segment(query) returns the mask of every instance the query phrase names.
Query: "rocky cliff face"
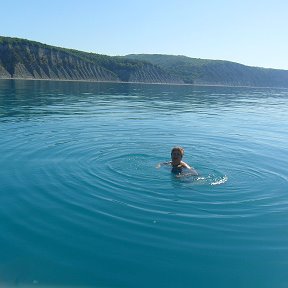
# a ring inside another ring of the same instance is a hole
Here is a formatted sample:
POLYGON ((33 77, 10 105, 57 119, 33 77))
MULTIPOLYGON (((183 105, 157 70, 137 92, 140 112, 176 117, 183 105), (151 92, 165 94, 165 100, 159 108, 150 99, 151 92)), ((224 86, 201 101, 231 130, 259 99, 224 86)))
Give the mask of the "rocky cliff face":
POLYGON ((161 68, 151 64, 138 61, 137 63, 124 63, 114 60, 114 57, 104 56, 95 57, 89 53, 53 47, 39 43, 21 39, 9 38, 0 37, 0 78, 35 79, 72 80, 101 81, 107 81, 120 82, 124 81, 135 82, 166 83, 184 83, 179 78, 172 76, 161 68))
POLYGON ((8 79, 6 78, 11 78, 11 74, 9 74, 7 70, 0 64, 0 79, 3 78, 8 79))
POLYGON ((38 47, 33 45, 21 44, 13 45, 8 44, 0 46, 0 77, 5 78, 23 78, 34 79, 79 80, 110 81, 119 81, 119 78, 113 73, 105 69, 90 62, 81 60, 81 59, 66 52, 53 49, 38 47))
POLYGON ((178 79, 174 76, 172 76, 168 73, 166 73, 161 69, 156 66, 147 63, 142 67, 137 69, 132 72, 129 76, 128 82, 139 82, 158 83, 184 83, 183 81, 178 79))

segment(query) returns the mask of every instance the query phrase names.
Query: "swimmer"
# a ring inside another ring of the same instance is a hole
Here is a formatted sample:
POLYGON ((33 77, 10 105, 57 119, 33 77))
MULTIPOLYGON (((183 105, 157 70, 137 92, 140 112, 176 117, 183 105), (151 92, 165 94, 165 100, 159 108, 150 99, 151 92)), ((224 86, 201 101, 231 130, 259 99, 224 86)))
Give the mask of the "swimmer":
POLYGON ((168 166, 172 166, 171 172, 174 174, 176 174, 176 177, 189 176, 197 176, 199 175, 197 171, 182 160, 182 159, 184 155, 184 149, 181 147, 173 147, 171 151, 171 161, 160 163, 155 167, 158 168, 159 168, 164 165, 168 166), (182 173, 183 171, 183 167, 187 172, 188 173, 182 173))

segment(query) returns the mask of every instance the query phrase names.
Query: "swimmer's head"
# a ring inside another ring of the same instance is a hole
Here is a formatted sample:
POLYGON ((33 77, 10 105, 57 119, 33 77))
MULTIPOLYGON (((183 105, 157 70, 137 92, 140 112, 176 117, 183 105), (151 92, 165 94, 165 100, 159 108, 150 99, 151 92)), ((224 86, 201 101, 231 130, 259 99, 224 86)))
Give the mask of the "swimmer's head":
POLYGON ((172 160, 175 159, 180 158, 181 160, 184 154, 184 149, 182 147, 176 146, 178 147, 173 147, 171 151, 171 156, 172 160))

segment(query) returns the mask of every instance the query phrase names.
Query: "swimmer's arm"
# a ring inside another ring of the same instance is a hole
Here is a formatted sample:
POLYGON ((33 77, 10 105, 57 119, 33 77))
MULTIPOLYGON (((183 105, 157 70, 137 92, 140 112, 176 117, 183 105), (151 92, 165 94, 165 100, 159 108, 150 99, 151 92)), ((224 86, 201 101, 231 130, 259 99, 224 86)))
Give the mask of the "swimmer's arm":
POLYGON ((156 166, 157 169, 163 166, 166 166, 171 165, 171 161, 167 162, 158 163, 156 166))
POLYGON ((181 173, 177 175, 175 175, 177 179, 178 178, 182 178, 192 176, 199 176, 199 174, 193 167, 190 171, 190 168, 189 171, 186 173, 181 173))

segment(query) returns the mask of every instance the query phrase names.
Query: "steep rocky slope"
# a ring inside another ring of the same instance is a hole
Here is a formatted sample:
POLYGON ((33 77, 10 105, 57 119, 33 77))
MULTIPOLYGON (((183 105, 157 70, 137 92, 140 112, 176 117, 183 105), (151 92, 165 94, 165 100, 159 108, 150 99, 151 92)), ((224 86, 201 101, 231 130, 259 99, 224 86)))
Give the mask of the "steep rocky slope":
POLYGON ((59 48, 27 40, 14 38, 0 37, 0 78, 52 79, 59 80, 76 80, 99 81, 114 81, 118 82, 122 81, 135 82, 164 83, 184 83, 179 77, 173 76, 159 67, 149 63, 145 63, 141 61, 122 59, 118 57, 114 57, 59 48))

